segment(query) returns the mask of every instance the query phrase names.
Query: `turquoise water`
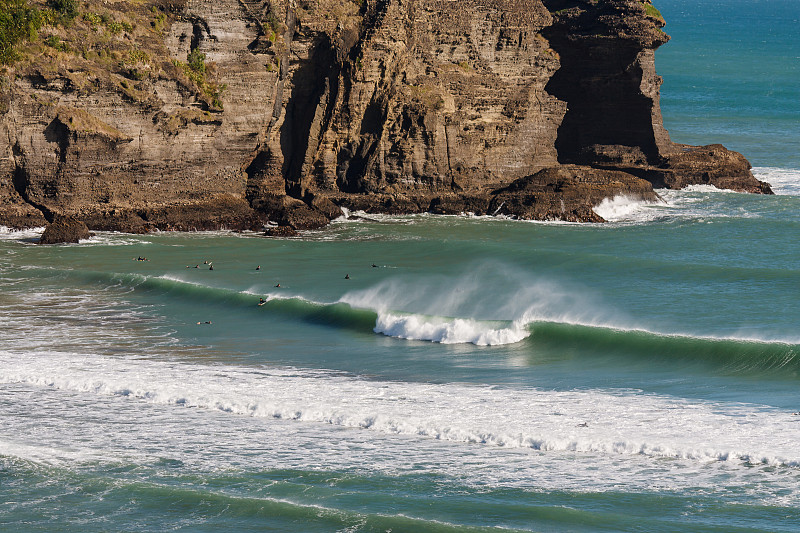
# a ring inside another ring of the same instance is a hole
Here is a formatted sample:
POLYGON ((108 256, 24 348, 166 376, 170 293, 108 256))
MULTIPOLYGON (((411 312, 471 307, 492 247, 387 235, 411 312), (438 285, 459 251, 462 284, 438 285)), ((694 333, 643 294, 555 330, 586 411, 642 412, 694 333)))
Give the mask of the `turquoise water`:
MULTIPOLYGON (((771 197, 737 194, 704 187, 660 192, 663 201, 648 205, 618 198, 596 208, 611 223, 604 225, 532 223, 490 218, 417 216, 334 222, 331 228, 293 240, 227 233, 130 235, 102 233, 79 245, 36 247, 39 231, 0 233, 0 503, 0 531, 432 531, 796 531, 800 529, 800 309, 800 166, 796 161, 796 103, 773 121, 772 107, 755 96, 745 98, 753 115, 727 108, 729 83, 714 81, 711 100, 705 74, 695 63, 678 85, 669 70, 684 61, 679 34, 713 44, 715 31, 728 38, 717 9, 730 5, 729 22, 751 27, 789 2, 705 3, 674 2, 658 2, 675 40, 658 53, 666 121, 675 141, 703 143, 730 134, 730 145, 748 155, 779 194, 771 197), (682 129, 673 125, 678 111, 693 119, 682 129), (708 24, 701 33, 687 26, 689 22, 708 24)), ((742 52, 739 67, 743 78, 765 65, 765 59, 742 52)), ((788 94, 798 90, 789 76, 764 80, 788 94)), ((793 38, 791 17, 782 19, 784 40, 793 38)), ((754 75, 753 95, 764 90, 754 75)))

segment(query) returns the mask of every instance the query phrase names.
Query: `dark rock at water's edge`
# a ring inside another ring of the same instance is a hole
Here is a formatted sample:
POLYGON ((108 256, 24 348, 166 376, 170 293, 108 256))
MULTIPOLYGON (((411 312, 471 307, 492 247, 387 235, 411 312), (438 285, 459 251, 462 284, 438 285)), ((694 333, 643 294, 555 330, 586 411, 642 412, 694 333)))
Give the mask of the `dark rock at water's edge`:
POLYGON ((89 229, 85 223, 70 216, 59 216, 50 224, 45 229, 39 241, 39 244, 77 243, 81 240, 84 240, 90 237, 89 229))
MULTIPOLYGON (((591 209, 604 199, 619 194, 650 199, 653 186, 675 188, 701 183, 745 192, 770 193, 769 185, 754 179, 746 158, 719 145, 694 147, 673 143, 662 124, 654 51, 670 38, 661 30, 665 22, 648 0, 397 0, 221 1, 189 3, 185 0, 105 3, 87 0, 82 8, 132 23, 118 34, 98 33, 86 17, 45 29, 62 44, 20 47, 18 61, 0 73, 0 225, 31 228, 60 215, 74 216, 92 229, 141 233, 157 230, 264 230, 267 224, 298 230, 318 229, 342 214, 342 208, 377 213, 503 214, 521 218, 602 221, 591 209)), ((46 0, 26 0, 42 8, 46 0)))
POLYGON ((607 198, 623 194, 642 201, 656 201, 658 198, 649 182, 622 171, 596 169, 571 165, 564 165, 543 170, 531 176, 517 180, 507 187, 495 192, 488 210, 493 214, 503 214, 529 220, 561 220, 575 222, 603 222, 604 220, 591 209, 607 198))
POLYGON ((271 227, 266 230, 264 234, 265 236, 274 237, 295 237, 299 235, 299 234, 292 226, 279 226, 271 227))

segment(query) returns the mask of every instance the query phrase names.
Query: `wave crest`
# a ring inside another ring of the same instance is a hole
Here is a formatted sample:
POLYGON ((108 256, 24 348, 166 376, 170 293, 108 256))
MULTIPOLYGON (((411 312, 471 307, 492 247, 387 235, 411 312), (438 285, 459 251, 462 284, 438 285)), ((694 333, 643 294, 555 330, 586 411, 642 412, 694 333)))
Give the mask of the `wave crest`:
POLYGON ((469 319, 448 319, 433 317, 426 317, 415 315, 399 315, 391 313, 383 313, 378 316, 374 331, 388 336, 414 340, 424 340, 447 344, 470 343, 481 346, 512 344, 522 341, 530 335, 530 331, 522 324, 515 324, 509 327, 494 328, 491 324, 469 319))

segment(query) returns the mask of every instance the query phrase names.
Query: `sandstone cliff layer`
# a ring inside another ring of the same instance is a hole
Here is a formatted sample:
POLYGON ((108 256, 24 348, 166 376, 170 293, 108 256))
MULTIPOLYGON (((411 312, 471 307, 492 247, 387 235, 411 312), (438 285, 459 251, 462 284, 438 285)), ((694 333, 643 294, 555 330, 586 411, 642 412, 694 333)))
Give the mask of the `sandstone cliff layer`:
POLYGON ((653 186, 676 188, 700 182, 748 192, 770 193, 768 185, 753 178, 746 158, 719 145, 694 147, 673 143, 662 125, 654 51, 668 40, 661 17, 648 1, 616 0, 146 0, 140 2, 87 0, 73 24, 43 29, 44 41, 30 44, 22 59, 3 71, 0 87, 0 225, 37 226, 60 215, 74 216, 92 228, 131 231, 166 229, 261 228, 267 222, 299 229, 320 227, 341 214, 341 207, 377 212, 489 213, 540 219, 602 221, 591 209, 604 198, 623 193, 654 199, 653 186))

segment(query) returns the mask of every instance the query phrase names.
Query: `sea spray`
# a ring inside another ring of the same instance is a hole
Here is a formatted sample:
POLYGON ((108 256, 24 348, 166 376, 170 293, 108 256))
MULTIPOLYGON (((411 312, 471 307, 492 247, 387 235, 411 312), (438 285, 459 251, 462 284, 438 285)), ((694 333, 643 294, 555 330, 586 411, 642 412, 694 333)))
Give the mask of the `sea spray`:
POLYGON ((754 167, 752 170, 755 177, 770 184, 776 195, 800 196, 800 169, 793 169, 769 167, 754 167))
POLYGON ((444 343, 472 343, 478 345, 496 345, 517 343, 531 334, 530 324, 537 321, 559 322, 592 325, 631 324, 629 319, 599 304, 588 289, 552 279, 533 276, 512 266, 492 261, 481 261, 466 266, 463 273, 452 276, 430 276, 424 279, 397 276, 383 281, 371 287, 346 293, 339 301, 355 308, 370 309, 379 314, 374 331, 390 336, 416 340, 425 340, 444 343))
POLYGON ((659 212, 648 208, 658 204, 655 202, 644 201, 638 198, 627 195, 618 195, 611 198, 605 198, 598 205, 593 208, 594 212, 608 222, 630 221, 641 222, 648 221, 659 215, 659 212))

